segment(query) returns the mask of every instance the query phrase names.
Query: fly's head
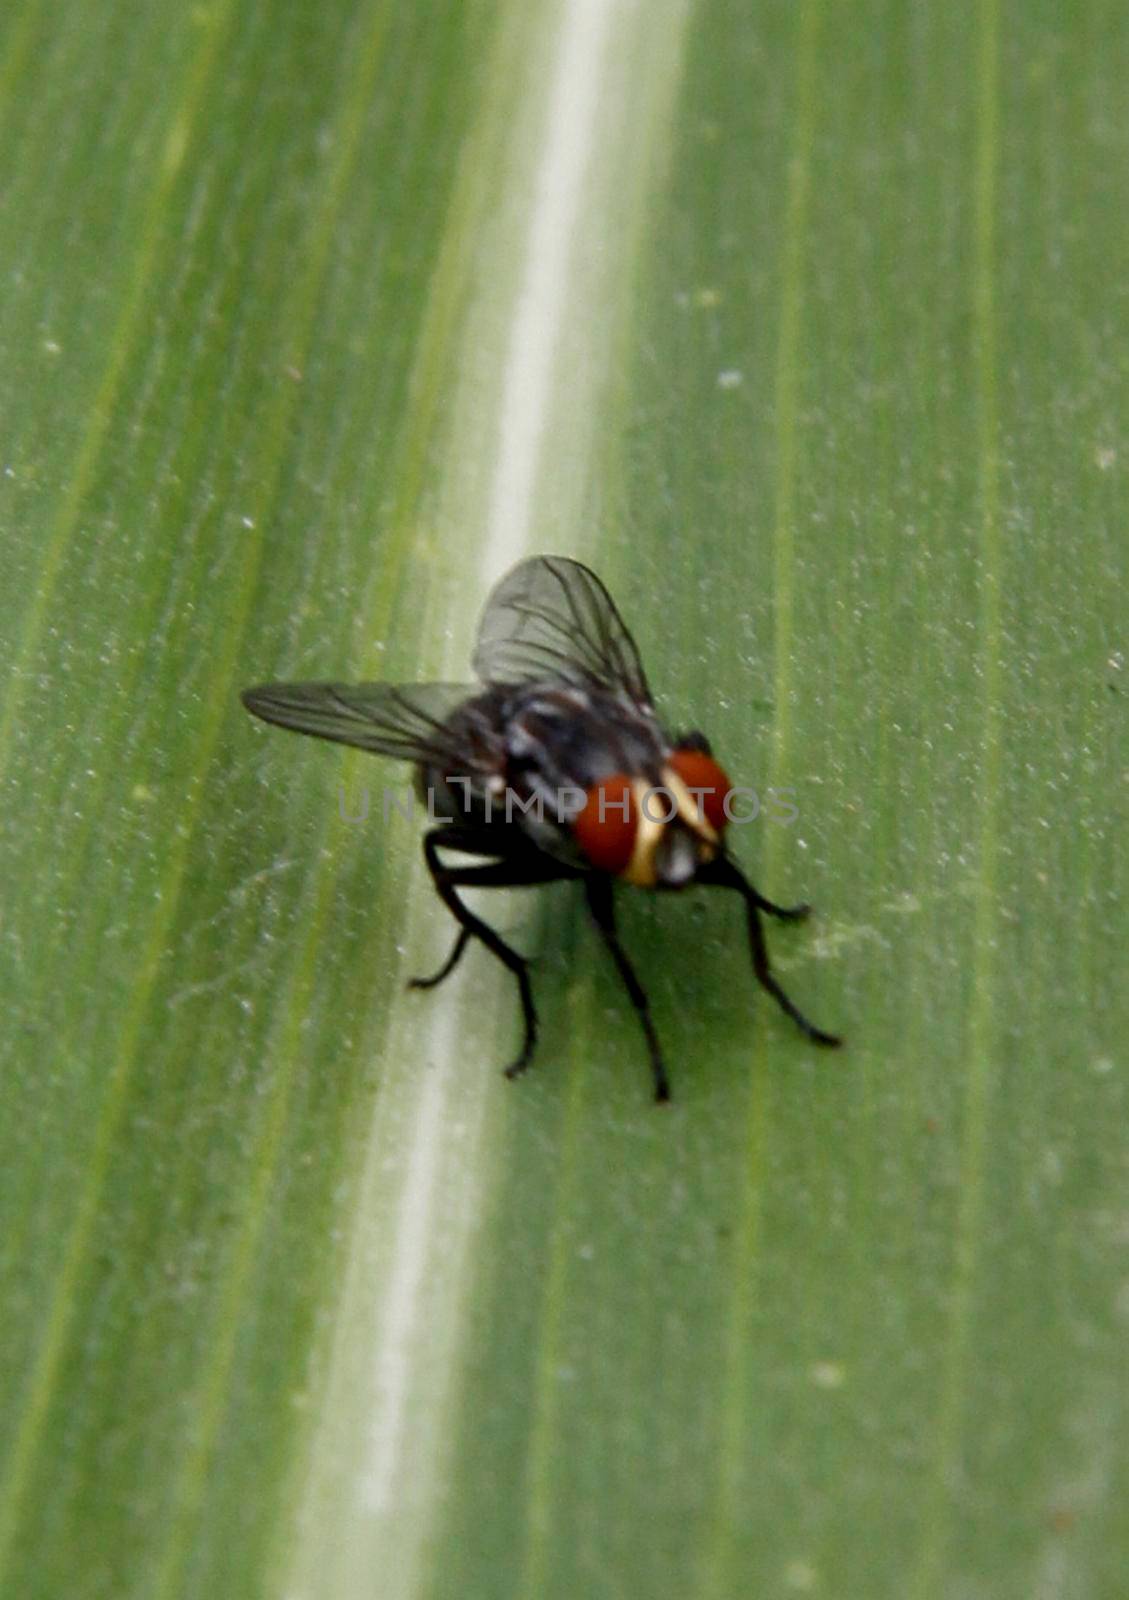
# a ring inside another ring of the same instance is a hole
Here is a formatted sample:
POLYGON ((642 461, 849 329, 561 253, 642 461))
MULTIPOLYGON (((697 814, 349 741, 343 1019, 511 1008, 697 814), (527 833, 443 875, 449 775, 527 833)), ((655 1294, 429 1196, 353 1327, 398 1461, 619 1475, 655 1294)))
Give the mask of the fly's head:
POLYGON ((592 866, 640 887, 679 888, 687 886, 723 849, 730 780, 713 757, 706 737, 694 732, 664 745, 658 759, 642 771, 612 773, 585 789, 583 805, 572 821, 572 834, 583 857, 592 866))

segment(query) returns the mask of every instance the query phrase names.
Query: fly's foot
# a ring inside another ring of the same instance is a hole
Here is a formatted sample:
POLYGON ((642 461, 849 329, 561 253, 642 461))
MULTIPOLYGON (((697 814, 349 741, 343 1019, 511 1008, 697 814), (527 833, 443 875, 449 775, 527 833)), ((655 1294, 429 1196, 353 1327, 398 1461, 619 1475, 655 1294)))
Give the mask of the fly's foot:
POLYGON ((811 915, 812 907, 810 903, 802 903, 797 905, 786 907, 777 906, 767 902, 762 902, 762 908, 782 921, 797 922, 806 920, 811 915))
POLYGON ((408 979, 407 988, 415 990, 427 990, 437 986, 454 970, 466 947, 470 937, 469 930, 463 927, 460 931, 450 956, 436 973, 428 976, 415 976, 408 979))
POLYGON ((509 1080, 515 1080, 526 1072, 531 1062, 533 1054, 533 1042, 529 1041, 515 1060, 503 1069, 503 1075, 509 1080))

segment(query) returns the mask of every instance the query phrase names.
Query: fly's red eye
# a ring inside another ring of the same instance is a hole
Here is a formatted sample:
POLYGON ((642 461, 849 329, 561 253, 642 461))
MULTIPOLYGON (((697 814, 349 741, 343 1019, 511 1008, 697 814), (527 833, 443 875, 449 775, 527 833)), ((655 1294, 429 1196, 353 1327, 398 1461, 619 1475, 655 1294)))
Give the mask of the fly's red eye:
POLYGON ((617 875, 625 871, 631 860, 635 843, 636 823, 635 804, 630 781, 626 776, 614 776, 587 790, 584 806, 572 821, 573 834, 581 851, 593 867, 617 875))
POLYGON ((724 806, 731 787, 726 773, 711 756, 692 748, 675 749, 669 757, 669 766, 690 792, 695 805, 696 814, 702 815, 718 835, 724 831, 727 821, 724 806))

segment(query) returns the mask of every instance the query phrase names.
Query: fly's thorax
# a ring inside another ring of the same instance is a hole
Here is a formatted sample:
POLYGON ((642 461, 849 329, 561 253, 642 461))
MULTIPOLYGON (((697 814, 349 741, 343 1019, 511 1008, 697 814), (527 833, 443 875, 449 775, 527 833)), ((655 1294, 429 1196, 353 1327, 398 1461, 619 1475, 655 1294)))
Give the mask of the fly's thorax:
POLYGON ((583 791, 620 772, 644 773, 660 766, 666 742, 651 710, 622 695, 578 687, 546 684, 515 692, 505 714, 505 738, 508 779, 515 784, 533 775, 538 783, 552 789, 578 788, 583 791))

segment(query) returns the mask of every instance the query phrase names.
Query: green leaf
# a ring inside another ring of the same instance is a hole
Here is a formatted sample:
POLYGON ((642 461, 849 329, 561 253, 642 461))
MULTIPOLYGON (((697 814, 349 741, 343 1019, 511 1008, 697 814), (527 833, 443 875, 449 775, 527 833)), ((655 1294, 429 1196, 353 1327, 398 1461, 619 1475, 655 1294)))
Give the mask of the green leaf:
POLYGON ((22 1597, 792 1595, 854 1600, 1121 1595, 1129 1555, 1126 1216, 1126 454, 1129 17, 1106 0, 948 6, 667 0, 301 8, 215 0, 179 12, 119 1, 12 8, 0 25, 0 414, 3 418, 2 958, 0 1589, 22 1597), (768 896, 816 904, 810 924, 768 930, 781 982, 816 1022, 848 1036, 838 1057, 816 1051, 753 983, 739 907, 707 893, 619 895, 621 933, 650 995, 675 1101, 654 1107, 641 1031, 569 884, 482 905, 534 962, 540 1050, 522 1082, 501 1079, 519 1032, 513 984, 480 950, 437 992, 407 993, 405 978, 442 961, 452 932, 426 881, 399 768, 252 724, 237 691, 267 678, 462 679, 486 589, 513 561, 540 549, 589 560, 621 603, 673 728, 703 727, 736 784, 791 792, 798 818, 732 828, 733 849, 768 896))

